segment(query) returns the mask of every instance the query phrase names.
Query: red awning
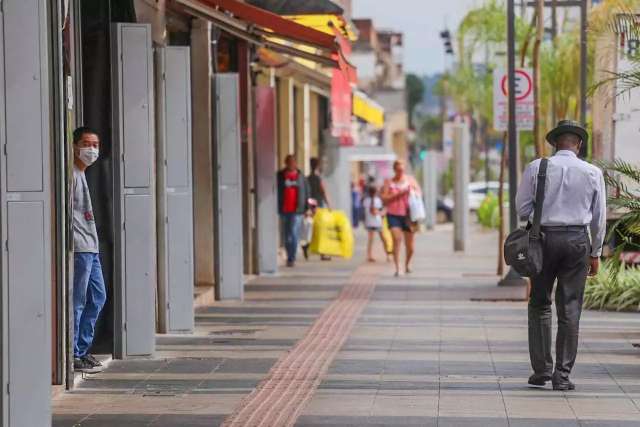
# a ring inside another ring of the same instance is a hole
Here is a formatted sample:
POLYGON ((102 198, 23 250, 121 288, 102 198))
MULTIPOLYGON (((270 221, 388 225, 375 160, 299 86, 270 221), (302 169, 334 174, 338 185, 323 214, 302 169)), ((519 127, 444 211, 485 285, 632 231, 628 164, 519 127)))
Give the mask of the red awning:
POLYGON ((238 18, 253 23, 258 26, 271 31, 274 36, 278 36, 325 49, 334 52, 337 50, 336 42, 334 37, 330 35, 305 26, 268 11, 237 0, 198 0, 204 4, 213 7, 219 7, 232 14, 238 18))
POLYGON ((215 25, 227 32, 257 45, 262 46, 277 52, 310 60, 334 68, 339 68, 340 45, 334 36, 304 26, 264 10, 233 0, 173 0, 174 4, 191 15, 212 21, 215 25), (297 45, 305 45, 316 50, 304 49, 297 45))

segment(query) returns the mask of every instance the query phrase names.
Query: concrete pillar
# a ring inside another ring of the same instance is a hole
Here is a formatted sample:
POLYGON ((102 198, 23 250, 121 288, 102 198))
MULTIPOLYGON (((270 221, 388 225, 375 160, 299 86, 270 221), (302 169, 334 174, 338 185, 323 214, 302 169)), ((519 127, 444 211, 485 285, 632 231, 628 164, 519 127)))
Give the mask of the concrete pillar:
POLYGON ((213 286, 215 282, 214 265, 215 260, 214 243, 214 207, 212 133, 211 89, 212 75, 210 45, 211 24, 207 21, 196 18, 193 23, 191 37, 192 91, 193 147, 193 173, 194 233, 195 277, 196 285, 205 286, 213 286))
POLYGON ((331 198, 333 209, 342 210, 349 216, 351 211, 350 172, 349 148, 345 147, 341 147, 338 140, 330 135, 330 131, 326 130, 325 139, 326 143, 325 147, 326 167, 324 171, 325 183, 328 192, 331 198))
POLYGON ((303 86, 302 99, 303 107, 302 111, 303 125, 303 160, 305 175, 308 175, 310 172, 311 144, 311 110, 310 87, 308 83, 303 86))
POLYGON ((320 146, 319 113, 319 95, 311 91, 310 96, 310 126, 311 148, 311 157, 320 157, 320 146))
POLYGON ((469 217, 468 191, 470 167, 470 135, 467 126, 463 124, 456 124, 454 127, 454 210, 453 214, 454 220, 454 251, 464 251, 468 239, 469 217))
POLYGON ((280 168, 283 165, 284 157, 288 154, 294 153, 294 125, 293 102, 293 80, 289 78, 281 78, 278 83, 277 101, 278 125, 278 161, 277 163, 280 168))
POLYGON ((436 164, 435 151, 431 150, 427 152, 423 162, 423 174, 422 172, 423 181, 422 185, 425 208, 425 225, 428 230, 432 230, 436 224, 437 202, 437 181, 436 164))
POLYGON ((293 140, 294 144, 294 151, 299 168, 306 174, 308 169, 308 164, 305 164, 305 157, 304 114, 304 91, 303 86, 294 86, 293 109, 295 110, 293 114, 294 120, 294 136, 293 140))

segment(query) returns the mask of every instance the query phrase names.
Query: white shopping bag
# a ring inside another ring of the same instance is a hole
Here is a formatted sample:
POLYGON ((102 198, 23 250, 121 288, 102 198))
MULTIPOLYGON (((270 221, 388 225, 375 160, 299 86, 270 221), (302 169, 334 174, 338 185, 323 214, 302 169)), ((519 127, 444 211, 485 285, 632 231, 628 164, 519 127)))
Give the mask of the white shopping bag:
POLYGON ((410 218, 412 222, 416 222, 423 221, 426 216, 425 211, 425 207, 421 196, 414 191, 411 191, 408 198, 409 210, 410 218))

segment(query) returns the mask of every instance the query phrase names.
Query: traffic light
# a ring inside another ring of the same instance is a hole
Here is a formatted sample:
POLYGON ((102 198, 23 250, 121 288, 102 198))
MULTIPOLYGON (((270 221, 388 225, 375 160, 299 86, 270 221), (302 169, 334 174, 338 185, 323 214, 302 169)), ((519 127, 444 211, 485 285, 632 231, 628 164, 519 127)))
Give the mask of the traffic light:
POLYGON ((451 34, 449 30, 446 29, 440 32, 440 38, 442 38, 444 43, 445 51, 446 54, 452 55, 454 54, 453 47, 451 39, 451 34))
POLYGON ((420 148, 419 154, 419 158, 422 162, 426 157, 427 153, 427 147, 423 145, 420 148))

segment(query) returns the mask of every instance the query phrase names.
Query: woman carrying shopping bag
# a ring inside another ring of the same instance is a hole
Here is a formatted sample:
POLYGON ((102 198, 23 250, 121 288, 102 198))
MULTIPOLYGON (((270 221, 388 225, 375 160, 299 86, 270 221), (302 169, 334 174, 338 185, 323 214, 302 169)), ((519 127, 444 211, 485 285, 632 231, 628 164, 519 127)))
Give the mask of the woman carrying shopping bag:
POLYGON ((385 180, 381 193, 381 197, 386 207, 387 217, 388 222, 393 238, 393 255, 396 277, 400 275, 400 247, 404 237, 405 249, 405 273, 411 273, 411 262, 414 252, 414 234, 417 228, 417 220, 412 222, 412 214, 410 208, 410 198, 413 198, 412 204, 415 203, 415 196, 421 196, 421 191, 415 179, 411 176, 405 173, 405 167, 404 162, 398 160, 393 163, 394 176, 390 179, 385 180))

